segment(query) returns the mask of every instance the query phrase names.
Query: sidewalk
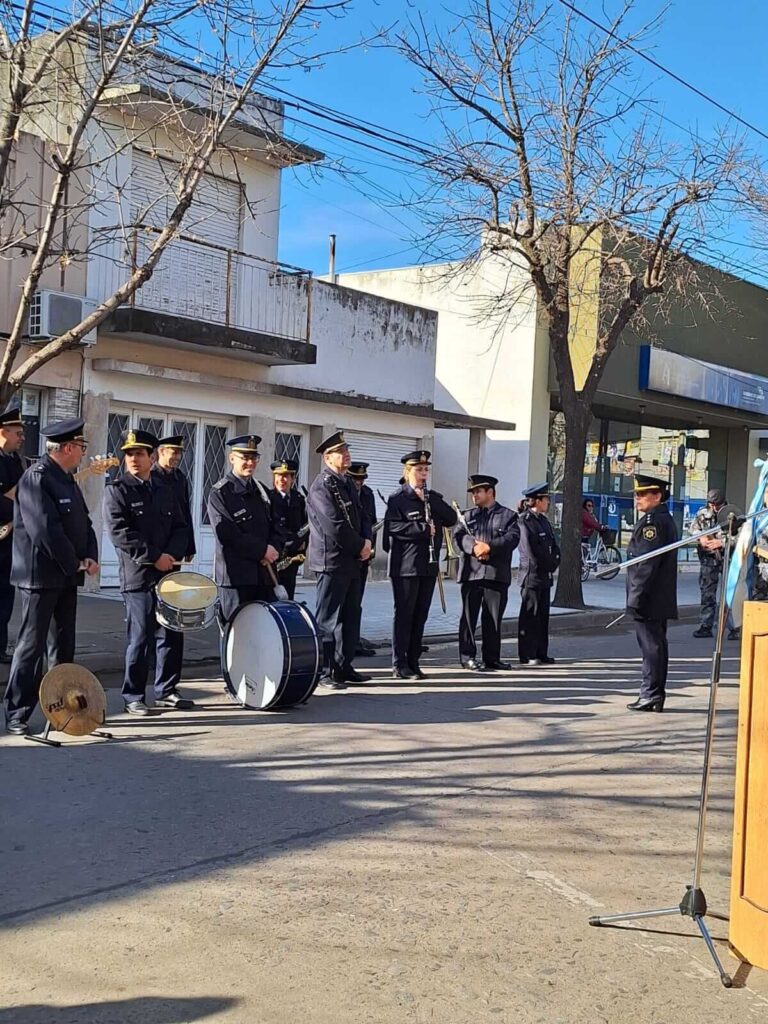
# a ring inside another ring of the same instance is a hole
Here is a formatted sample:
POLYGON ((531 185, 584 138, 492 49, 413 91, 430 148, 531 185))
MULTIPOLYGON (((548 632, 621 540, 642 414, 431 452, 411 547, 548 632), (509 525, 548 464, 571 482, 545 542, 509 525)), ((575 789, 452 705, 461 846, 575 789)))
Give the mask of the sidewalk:
MULTIPOLYGON (((78 604, 78 628, 77 661, 96 673, 122 672, 125 644, 125 626, 122 600, 118 591, 106 591, 99 595, 81 595, 78 604)), ((552 608, 551 631, 553 635, 593 629, 602 635, 604 627, 623 610, 625 591, 623 574, 611 581, 590 581, 584 585, 584 595, 588 608, 583 611, 552 608)), ((362 634, 378 647, 388 648, 390 643, 392 611, 391 587, 387 580, 368 584, 365 595, 362 634)), ((436 592, 424 636, 429 643, 456 641, 461 608, 459 587, 453 581, 445 580, 447 613, 443 615, 436 592)), ((218 630, 213 627, 203 632, 188 633, 185 638, 185 666, 218 662, 218 630)), ((696 574, 684 572, 678 577, 678 595, 681 617, 684 621, 695 621, 698 614, 699 593, 696 574)), ((516 636, 520 599, 519 591, 513 582, 505 615, 503 634, 508 637, 516 636)), ((314 610, 315 587, 312 582, 297 587, 296 598, 314 610)), ((17 601, 10 631, 13 638, 18 627, 19 605, 17 601)))

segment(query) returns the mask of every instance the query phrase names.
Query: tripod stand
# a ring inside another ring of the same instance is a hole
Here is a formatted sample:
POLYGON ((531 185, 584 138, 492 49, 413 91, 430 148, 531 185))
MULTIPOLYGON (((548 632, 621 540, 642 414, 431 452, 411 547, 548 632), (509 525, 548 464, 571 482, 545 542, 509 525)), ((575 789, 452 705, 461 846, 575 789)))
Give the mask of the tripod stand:
MULTIPOLYGON (((588 924, 599 927, 625 921, 645 920, 679 914, 692 920, 697 927, 714 963, 724 987, 732 987, 732 977, 726 972, 715 948, 705 920, 706 915, 727 921, 725 916, 708 911, 707 902, 701 884, 704 844, 716 710, 717 694, 721 671, 722 647, 728 609, 726 597, 726 587, 733 542, 733 527, 735 516, 731 515, 728 523, 723 558, 723 570, 716 637, 710 672, 708 708, 692 882, 686 886, 685 892, 678 906, 650 910, 591 917, 588 924)), ((716 532, 721 527, 715 527, 623 564, 624 567, 696 541, 702 536, 716 532)), ((764 508, 743 518, 745 522, 767 512, 764 508)))

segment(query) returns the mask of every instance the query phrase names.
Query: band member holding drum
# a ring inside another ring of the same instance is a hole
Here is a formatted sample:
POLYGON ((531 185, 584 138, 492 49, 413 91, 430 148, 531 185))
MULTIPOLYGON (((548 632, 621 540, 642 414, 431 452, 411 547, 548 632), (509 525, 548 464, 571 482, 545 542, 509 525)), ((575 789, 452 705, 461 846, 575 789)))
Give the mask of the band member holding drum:
POLYGON ((270 498, 266 489, 254 477, 260 456, 258 449, 261 438, 254 435, 243 435, 228 440, 230 471, 212 487, 208 497, 208 512, 215 539, 214 577, 219 587, 220 613, 225 624, 230 620, 241 604, 257 600, 274 601, 274 583, 266 567, 278 559, 279 535, 273 521, 270 498))
POLYGON ((385 517, 385 546, 389 553, 388 569, 394 595, 393 648, 393 677, 399 679, 426 678, 419 665, 424 631, 439 569, 439 557, 444 527, 452 527, 457 521, 456 514, 439 493, 427 489, 431 452, 422 450, 407 453, 401 460, 405 467, 404 484, 389 497, 385 517))
POLYGON ((555 659, 548 655, 550 605, 550 593, 553 582, 553 574, 560 564, 560 551, 553 528, 546 515, 550 504, 549 486, 545 481, 522 491, 524 500, 519 517, 520 535, 520 565, 518 577, 521 589, 521 603, 518 627, 518 653, 520 663, 538 665, 554 663, 555 659))
POLYGON ((74 661, 76 626, 77 587, 83 582, 83 572, 93 575, 99 571, 97 542, 83 495, 72 475, 87 448, 84 436, 84 420, 77 418, 49 425, 40 431, 47 439, 45 456, 21 477, 17 486, 13 536, 13 558, 11 580, 19 589, 22 601, 22 618, 5 698, 5 712, 8 731, 19 736, 28 733, 27 722, 37 703, 47 639, 53 622, 53 635, 48 644, 49 667, 74 661))
MULTIPOLYGON (((306 548, 308 531, 306 529, 307 520, 306 499, 294 485, 299 467, 297 460, 285 459, 276 461, 271 464, 274 487, 269 491, 273 520, 276 530, 280 537, 281 559, 302 556, 306 548)), ((294 598, 298 569, 303 557, 299 557, 278 573, 279 582, 284 586, 291 600, 294 598)))
POLYGON ((184 559, 188 563, 194 558, 196 551, 191 504, 191 495, 188 479, 179 467, 183 457, 184 439, 180 434, 159 439, 156 454, 156 460, 152 467, 151 472, 158 480, 172 487, 179 505, 186 518, 188 539, 184 559))
POLYGON ((310 529, 310 539, 307 563, 310 570, 317 573, 317 584, 315 616, 323 641, 324 671, 320 684, 333 689, 345 689, 347 682, 363 683, 371 678, 355 671, 352 664, 360 634, 361 564, 369 559, 372 552, 371 529, 362 515, 357 490, 348 476, 351 460, 349 450, 342 432, 338 431, 323 440, 315 451, 323 457, 323 468, 310 487, 307 504, 310 529))
POLYGON ((189 542, 186 516, 179 505, 174 490, 151 472, 151 457, 158 443, 153 434, 141 430, 126 430, 121 437, 120 449, 124 455, 123 472, 106 487, 104 499, 104 521, 118 557, 121 590, 126 610, 127 640, 124 682, 122 692, 126 712, 138 716, 151 714, 145 702, 151 646, 155 649, 156 663, 154 685, 156 707, 184 710, 194 707, 193 702, 181 696, 177 689, 181 674, 183 657, 183 633, 165 628, 157 621, 155 586, 162 577, 176 568, 186 554, 189 542))
MULTIPOLYGON (((367 471, 369 463, 365 462, 352 462, 348 474, 357 490, 359 496, 362 514, 371 530, 373 549, 371 558, 361 564, 361 606, 363 599, 370 567, 375 555, 375 536, 373 529, 377 523, 377 516, 374 492, 365 482, 368 476, 367 471)), ((356 656, 374 656, 376 652, 374 647, 361 636, 356 651, 356 656)))
POLYGON ((24 439, 23 427, 19 407, 0 413, 0 527, 5 535, 0 540, 0 663, 9 664, 12 659, 7 650, 8 640, 8 626, 14 605, 15 589, 10 581, 12 557, 12 532, 16 486, 24 471, 25 464, 20 452, 24 439))

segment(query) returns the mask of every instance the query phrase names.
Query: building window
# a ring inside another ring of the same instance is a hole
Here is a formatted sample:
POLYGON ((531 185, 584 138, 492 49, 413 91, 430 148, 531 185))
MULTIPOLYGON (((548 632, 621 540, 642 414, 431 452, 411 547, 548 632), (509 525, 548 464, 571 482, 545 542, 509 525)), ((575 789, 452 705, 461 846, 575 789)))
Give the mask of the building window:
MULTIPOLYGON (((127 414, 110 412, 108 418, 107 455, 113 455, 120 459, 122 458, 121 445, 121 437, 124 431, 128 429, 129 423, 129 418, 127 414)), ((108 475, 110 481, 114 479, 120 470, 119 466, 110 468, 108 475)))
POLYGON ((202 522, 207 525, 209 524, 207 505, 207 497, 212 486, 225 475, 227 464, 227 453, 225 444, 227 435, 226 427, 210 424, 205 424, 205 439, 202 502, 202 522))
MULTIPOLYGON (((275 436, 275 461, 288 459, 295 460, 301 469, 301 454, 303 437, 301 434, 277 432, 275 436)), ((294 486, 298 486, 298 473, 294 481, 294 486)))
POLYGON ((183 440, 183 453, 179 468, 185 474, 191 485, 195 478, 197 425, 195 422, 172 420, 171 436, 181 436, 183 440))

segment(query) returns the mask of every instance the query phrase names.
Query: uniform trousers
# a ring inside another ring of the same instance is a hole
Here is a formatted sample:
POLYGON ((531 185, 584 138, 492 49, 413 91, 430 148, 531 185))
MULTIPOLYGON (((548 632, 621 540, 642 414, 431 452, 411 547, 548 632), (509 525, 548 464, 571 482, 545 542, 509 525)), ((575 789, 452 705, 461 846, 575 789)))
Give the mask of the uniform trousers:
POLYGON ((518 654, 521 661, 540 660, 548 657, 550 602, 550 587, 522 587, 521 592, 521 603, 518 628, 518 654))
MULTIPOLYGON (((278 581, 285 589, 288 594, 290 600, 294 600, 297 577, 299 566, 296 562, 282 571, 278 573, 278 581)), ((270 595, 273 600, 273 595, 270 595)))
POLYGON ((664 699, 668 667, 667 619, 635 619, 636 636, 642 655, 642 681, 639 695, 641 700, 659 698, 664 699))
POLYGON ((22 617, 6 692, 6 720, 26 722, 37 704, 46 651, 49 669, 60 663, 69 663, 74 661, 76 629, 77 586, 56 589, 30 590, 19 587, 22 604, 22 617))
POLYGON ((419 664, 424 631, 428 616, 436 581, 436 576, 421 576, 391 577, 394 601, 393 638, 392 642, 394 667, 415 669, 419 664))
POLYGON ((254 601, 274 602, 274 588, 270 585, 262 585, 258 584, 238 587, 222 586, 218 587, 219 610, 220 624, 224 625, 229 622, 241 605, 254 601))
POLYGON ((317 575, 315 616, 323 644, 324 668, 330 672, 337 670, 343 673, 351 669, 360 634, 361 606, 361 576, 356 567, 350 576, 322 572, 317 575))
POLYGON ((493 581, 478 580, 461 583, 462 615, 459 628, 459 644, 460 660, 464 660, 476 657, 477 649, 475 634, 478 618, 481 612, 482 660, 487 663, 500 662, 501 648, 501 625, 507 602, 509 585, 493 581))
MULTIPOLYGON (((5 652, 8 645, 8 627, 13 609, 15 597, 15 587, 10 583, 11 563, 11 557, 10 546, 6 550, 0 547, 1 554, 0 559, 0 653, 5 652)), ((2 544, 10 545, 11 541, 7 540, 2 544)))
MULTIPOLYGON (((714 558, 700 558, 699 586, 701 599, 700 616, 700 628, 709 630, 713 629, 717 612, 717 598, 718 584, 722 575, 722 561, 714 558)), ((727 626, 730 630, 734 629, 734 624, 730 608, 727 614, 727 626)))
POLYGON ((127 631, 127 643, 124 680, 122 695, 126 703, 145 700, 149 666, 150 650, 154 647, 156 664, 155 668, 154 691, 156 699, 165 697, 178 685, 182 670, 184 633, 167 629, 158 622, 156 616, 156 595, 154 589, 147 591, 133 591, 123 592, 126 613, 127 631))
POLYGON ((360 600, 362 604, 368 578, 370 565, 370 561, 368 560, 362 564, 360 572, 361 572, 361 583, 360 600))

